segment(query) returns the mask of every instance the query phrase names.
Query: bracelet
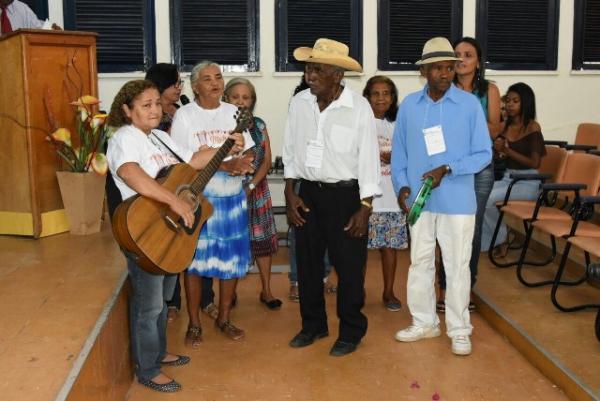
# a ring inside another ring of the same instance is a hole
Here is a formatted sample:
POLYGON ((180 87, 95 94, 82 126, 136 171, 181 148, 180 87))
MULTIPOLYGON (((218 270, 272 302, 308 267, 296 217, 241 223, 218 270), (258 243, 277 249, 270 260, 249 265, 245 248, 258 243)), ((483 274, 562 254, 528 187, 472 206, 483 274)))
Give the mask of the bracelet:
POLYGON ((374 208, 373 207, 372 204, 365 200, 361 200, 361 205, 363 205, 370 209, 374 208))

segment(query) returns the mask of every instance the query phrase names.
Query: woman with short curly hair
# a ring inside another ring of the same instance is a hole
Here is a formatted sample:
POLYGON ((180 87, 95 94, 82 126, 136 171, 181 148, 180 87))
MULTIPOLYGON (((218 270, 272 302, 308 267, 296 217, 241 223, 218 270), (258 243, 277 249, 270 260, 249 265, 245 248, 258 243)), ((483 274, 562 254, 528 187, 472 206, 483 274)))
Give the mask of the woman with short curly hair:
MULTIPOLYGON (((188 228, 194 224, 194 211, 191 205, 157 183, 154 179, 160 170, 183 160, 196 170, 205 167, 215 153, 216 149, 203 149, 194 153, 176 146, 167 133, 156 129, 162 117, 162 109, 158 90, 152 82, 144 80, 126 82, 115 97, 108 119, 109 125, 118 129, 109 140, 107 155, 111 175, 124 200, 138 194, 168 205, 172 211, 181 217, 188 228)), ((138 265, 133 255, 126 253, 127 266, 133 290, 130 300, 130 338, 137 379, 142 384, 159 392, 173 392, 181 389, 181 385, 161 371, 161 366, 179 366, 189 363, 190 357, 171 354, 166 351, 166 327, 167 311, 166 300, 172 296, 177 275, 158 275, 147 272, 138 265)), ((239 151, 243 146, 243 138, 236 133, 234 150, 239 151)))

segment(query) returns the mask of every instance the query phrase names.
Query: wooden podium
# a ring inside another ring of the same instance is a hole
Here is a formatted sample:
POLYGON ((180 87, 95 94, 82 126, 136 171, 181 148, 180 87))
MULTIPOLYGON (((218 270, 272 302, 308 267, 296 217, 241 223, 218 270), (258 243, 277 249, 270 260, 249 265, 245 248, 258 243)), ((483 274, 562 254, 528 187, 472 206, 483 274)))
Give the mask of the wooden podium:
POLYGON ((36 30, 19 30, 0 38, 0 145, 0 234, 10 234, 40 237, 68 231, 69 227, 63 206, 55 172, 60 168, 60 160, 53 147, 45 138, 50 128, 44 97, 50 100, 50 105, 58 126, 68 127, 75 136, 75 107, 68 104, 84 93, 97 96, 96 47, 96 33, 36 30))

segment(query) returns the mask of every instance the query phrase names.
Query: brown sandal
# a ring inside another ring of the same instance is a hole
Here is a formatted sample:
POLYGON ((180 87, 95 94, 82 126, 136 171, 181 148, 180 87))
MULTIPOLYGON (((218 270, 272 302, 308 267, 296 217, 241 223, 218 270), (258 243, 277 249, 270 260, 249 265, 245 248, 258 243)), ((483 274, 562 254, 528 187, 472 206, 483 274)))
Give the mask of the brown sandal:
POLYGON ((215 320, 215 327, 219 330, 229 338, 233 340, 237 340, 241 339, 245 336, 245 332, 241 329, 240 329, 233 325, 230 321, 226 321, 222 323, 219 323, 218 320, 215 320))
POLYGON ((186 333, 185 341, 185 345, 188 347, 197 348, 199 347, 201 342, 202 342, 202 328, 199 326, 189 326, 186 333))
POLYGON ((217 305, 213 303, 211 303, 201 310, 214 320, 217 319, 219 311, 217 305))

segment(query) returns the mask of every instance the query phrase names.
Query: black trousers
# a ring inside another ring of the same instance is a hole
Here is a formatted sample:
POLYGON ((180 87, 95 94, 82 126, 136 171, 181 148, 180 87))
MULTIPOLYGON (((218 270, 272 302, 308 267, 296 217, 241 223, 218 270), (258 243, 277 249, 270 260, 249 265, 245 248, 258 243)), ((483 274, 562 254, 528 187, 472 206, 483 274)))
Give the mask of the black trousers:
POLYGON ((299 194, 310 212, 301 212, 306 221, 304 225, 296 229, 298 276, 302 330, 309 333, 319 333, 328 329, 324 293, 324 255, 327 248, 332 263, 339 277, 337 296, 337 314, 339 318, 339 340, 357 344, 366 333, 368 323, 366 317, 361 311, 365 300, 363 270, 366 262, 367 250, 367 236, 359 238, 350 237, 344 230, 350 218, 360 207, 360 198, 358 186, 346 187, 324 187, 315 182, 302 180, 299 194))

